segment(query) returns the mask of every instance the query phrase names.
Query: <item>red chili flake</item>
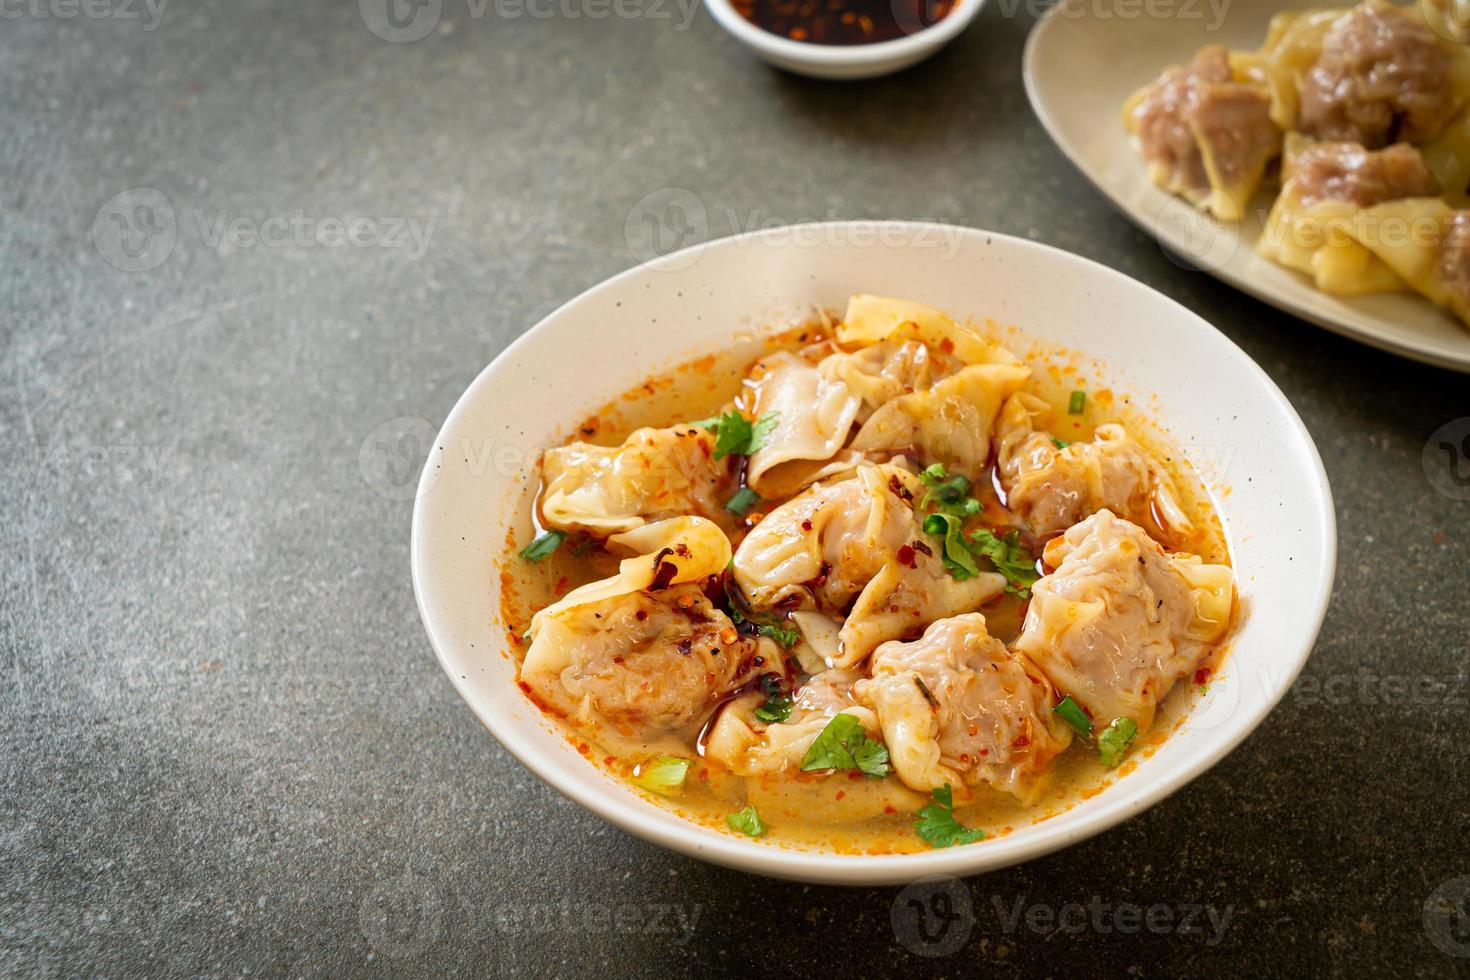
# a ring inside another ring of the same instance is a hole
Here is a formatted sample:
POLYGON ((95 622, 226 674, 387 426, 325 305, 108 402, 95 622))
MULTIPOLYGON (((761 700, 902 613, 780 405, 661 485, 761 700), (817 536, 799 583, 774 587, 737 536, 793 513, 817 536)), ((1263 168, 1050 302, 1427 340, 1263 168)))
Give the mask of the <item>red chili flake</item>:
POLYGON ((567 576, 563 575, 556 581, 554 588, 554 594, 561 595, 567 591, 568 584, 568 580, 567 576))
POLYGON ((1025 747, 1030 745, 1030 738, 1028 734, 1023 733, 1016 736, 1012 742, 1012 748, 1018 748, 1025 747))
POLYGON ((896 808, 891 805, 885 805, 883 812, 890 815, 894 814, 897 812, 896 808))
POLYGON ((801 526, 804 531, 812 531, 813 525, 810 519, 802 519, 801 526))
POLYGON ((646 610, 640 609, 635 612, 635 619, 641 622, 648 618, 648 614, 646 610))
POLYGON ((1197 685, 1204 685, 1209 683, 1212 672, 1210 667, 1201 667, 1194 672, 1194 683, 1197 685))
POLYGON ((897 552, 897 559, 899 563, 912 569, 916 568, 915 548, 907 544, 900 547, 897 552))
POLYGON ((953 353, 955 348, 952 339, 946 338, 941 341, 940 346, 941 350, 947 353, 953 353))
POLYGON ((610 766, 614 764, 616 760, 614 756, 610 755, 604 757, 603 761, 604 765, 610 766))
POLYGON ((835 795, 835 800, 840 800, 844 798, 846 794, 844 790, 839 790, 835 795))

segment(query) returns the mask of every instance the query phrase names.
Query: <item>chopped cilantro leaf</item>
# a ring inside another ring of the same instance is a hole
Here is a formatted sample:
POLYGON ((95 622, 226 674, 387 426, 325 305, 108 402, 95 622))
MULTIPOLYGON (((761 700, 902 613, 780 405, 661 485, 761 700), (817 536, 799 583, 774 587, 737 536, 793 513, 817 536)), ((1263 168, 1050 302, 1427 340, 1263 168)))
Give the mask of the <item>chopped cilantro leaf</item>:
POLYGON ((716 418, 700 420, 691 424, 713 431, 716 438, 714 457, 717 460, 729 455, 749 455, 760 448, 773 430, 778 420, 778 413, 770 412, 766 413, 753 423, 738 412, 732 410, 716 418))
POLYGON ((641 765, 635 773, 633 782, 643 789, 665 796, 673 796, 681 789, 691 763, 689 759, 663 755, 641 765))
POLYGON ((968 538, 974 549, 990 560, 995 567, 1007 580, 1007 590, 1024 598, 1029 596, 1030 588, 1040 577, 1035 568, 1035 559, 1019 544, 1019 531, 1014 530, 1000 538, 989 530, 981 529, 971 533, 968 538))
POLYGON ((759 685, 766 696, 766 702, 754 711, 755 718, 768 724, 787 721, 792 711, 793 699, 783 691, 780 676, 768 673, 761 676, 759 685))
POLYGON ((973 554, 962 533, 963 520, 959 517, 943 513, 932 513, 925 518, 922 527, 925 532, 942 537, 944 541, 943 558, 944 566, 956 580, 962 581, 980 573, 973 554))
POLYGON ((544 533, 519 552, 521 558, 531 561, 541 561, 557 550, 566 538, 566 533, 553 530, 544 533))
POLYGON ((1086 402, 1086 396, 1084 391, 1078 390, 1074 390, 1070 395, 1068 406, 1068 415, 1080 415, 1084 413, 1086 402))
POLYGON ((740 811, 727 815, 726 820, 727 826, 732 830, 753 837, 761 837, 766 831, 766 827, 753 806, 748 806, 740 811))
POLYGON ((754 710, 754 716, 761 721, 770 724, 788 721, 793 708, 792 698, 785 696, 771 697, 761 706, 754 710))
POLYGON ((1099 757, 1107 767, 1115 767, 1120 764, 1137 735, 1138 731, 1137 723, 1133 719, 1126 717, 1121 717, 1114 720, 1098 737, 1099 757))
POLYGON ((742 487, 725 503, 725 509, 739 516, 743 516, 762 500, 759 494, 747 487, 742 487))
POLYGON ((1054 707, 1054 713, 1060 717, 1079 734, 1087 735, 1093 731, 1093 724, 1081 707, 1068 695, 1054 707))
POLYGON ((1052 440, 1058 449, 1065 449, 1072 444, 1070 442, 1056 437, 1052 437, 1052 440))
POLYGON ((914 825, 917 834, 934 848, 941 848, 981 841, 985 838, 985 830, 977 828, 967 828, 958 822, 953 813, 952 787, 947 783, 943 787, 934 790, 931 795, 936 802, 919 810, 914 825))
POLYGON ((889 773, 890 768, 887 750, 882 744, 868 738, 862 723, 854 715, 843 713, 835 716, 811 744, 802 760, 801 771, 828 769, 839 770, 859 770, 872 776, 881 778, 889 773))
POLYGON ((765 636, 775 641, 787 650, 793 647, 801 640, 801 634, 796 628, 751 618, 744 615, 737 604, 731 601, 729 612, 732 622, 737 626, 747 622, 750 628, 746 632, 754 631, 758 635, 765 636))

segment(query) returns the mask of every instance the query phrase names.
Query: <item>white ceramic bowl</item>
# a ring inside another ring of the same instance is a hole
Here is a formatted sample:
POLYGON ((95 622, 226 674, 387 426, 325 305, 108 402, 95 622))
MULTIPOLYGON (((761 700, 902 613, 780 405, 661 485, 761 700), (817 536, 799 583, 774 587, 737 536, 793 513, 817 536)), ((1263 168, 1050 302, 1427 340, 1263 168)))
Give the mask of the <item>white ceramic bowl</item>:
POLYGON ((933 55, 962 32, 977 15, 985 0, 958 0, 951 12, 936 24, 905 37, 872 44, 847 46, 825 45, 794 41, 762 29, 741 16, 727 0, 705 0, 705 6, 720 25, 764 60, 777 67, 806 76, 829 79, 862 79, 890 74, 911 66, 933 55))
POLYGON ((758 232, 675 253, 623 273, 568 302, 519 339, 482 372, 449 414, 425 466, 413 516, 412 571, 420 611, 439 661, 467 703, 506 748, 552 787, 629 832, 688 855, 756 873, 815 882, 857 884, 901 883, 929 874, 967 875, 1013 864, 1065 847, 1140 813, 1209 768, 1249 734, 1283 695, 1309 655, 1326 609, 1335 570, 1336 534, 1330 490, 1316 449, 1293 409, 1267 376, 1236 346, 1191 311, 1116 271, 1054 248, 983 231, 917 223, 836 222, 758 232), (493 569, 539 450, 566 437, 577 420, 658 369, 725 344, 736 329, 758 327, 772 316, 815 304, 840 310, 853 292, 911 297, 962 317, 989 318, 1105 360, 1113 390, 1149 396, 1174 440, 1200 467, 1224 520, 1247 617, 1208 693, 1162 747, 1101 793, 1058 816, 981 844, 911 855, 857 856, 783 849, 684 822, 585 760, 516 687, 508 637, 498 621, 498 585, 493 569))

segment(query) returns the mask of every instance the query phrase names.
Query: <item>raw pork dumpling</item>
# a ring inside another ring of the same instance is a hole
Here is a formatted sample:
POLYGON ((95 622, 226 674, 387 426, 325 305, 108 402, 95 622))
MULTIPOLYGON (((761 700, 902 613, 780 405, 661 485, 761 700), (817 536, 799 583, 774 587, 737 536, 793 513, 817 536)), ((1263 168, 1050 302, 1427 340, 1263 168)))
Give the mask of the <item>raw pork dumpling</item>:
POLYGON ((856 683, 853 696, 876 711, 891 761, 901 779, 912 788, 925 793, 946 785, 989 786, 1031 803, 1045 785, 1048 763, 1070 744, 1071 730, 1051 713, 1055 696, 1050 682, 988 633, 984 615, 975 613, 935 621, 916 642, 888 641, 872 653, 871 678, 856 683))
POLYGON ((1361 210, 1385 201, 1433 194, 1435 181, 1417 148, 1402 142, 1374 152, 1351 142, 1314 143, 1295 132, 1287 137, 1282 166, 1283 187, 1273 206, 1255 250, 1264 257, 1313 276, 1318 289, 1332 294, 1349 295, 1405 289, 1404 281, 1351 234, 1354 221, 1361 210))
POLYGON ((1129 99, 1124 108, 1124 126, 1137 138, 1153 183, 1171 192, 1182 194, 1225 220, 1240 220, 1270 160, 1278 153, 1282 135, 1271 117, 1271 98, 1266 83, 1232 66, 1231 54, 1222 44, 1203 47, 1187 67, 1171 67, 1129 99))
POLYGON ((1104 509, 1047 544, 1043 561, 1056 570, 1032 586, 1032 599, 1015 649, 1039 667, 1056 688, 1080 704, 1100 728, 1123 716, 1135 720, 1141 733, 1151 728, 1157 705, 1177 680, 1192 673, 1203 655, 1228 627, 1233 601, 1233 575, 1227 566, 1202 564, 1196 556, 1168 554, 1140 528, 1104 509))
POLYGON ((845 618, 830 666, 849 667, 859 663, 877 644, 917 631, 936 619, 974 610, 1004 589, 1005 579, 987 572, 958 582, 945 569, 918 526, 911 504, 923 485, 913 473, 899 466, 862 464, 850 478, 817 485, 771 511, 744 539, 734 557, 734 581, 755 607, 812 608, 845 618))
POLYGON ((1470 326, 1470 211, 1452 209, 1439 198, 1415 198, 1389 202, 1371 208, 1360 214, 1359 240, 1414 289, 1433 301, 1448 308, 1466 324, 1470 326))
POLYGON ((862 345, 858 352, 840 356, 836 368, 849 388, 865 400, 865 412, 850 448, 859 452, 911 452, 930 462, 942 462, 950 471, 976 479, 987 465, 993 424, 1001 403, 1024 383, 1031 371, 1008 351, 958 324, 936 309, 909 301, 861 294, 853 296, 836 336, 844 346, 862 345))
POLYGON ((690 725, 767 663, 781 664, 780 649, 771 641, 740 637, 729 618, 707 600, 702 586, 722 571, 731 556, 728 540, 719 528, 702 518, 687 517, 658 522, 608 539, 609 547, 634 551, 636 556, 622 561, 617 576, 580 587, 534 616, 530 632, 532 641, 520 670, 521 681, 543 701, 578 722, 652 727, 671 731, 690 725))
POLYGON ((838 372, 839 359, 830 355, 816 364, 793 352, 781 351, 762 359, 756 366, 750 384, 755 393, 754 415, 758 418, 774 412, 777 421, 761 447, 748 459, 747 484, 767 498, 785 497, 811 481, 832 473, 831 462, 836 459, 842 467, 843 451, 863 400, 850 390, 838 372))
POLYGON ((1336 18, 1322 36, 1319 56, 1297 79, 1299 105, 1297 125, 1302 132, 1326 140, 1353 141, 1373 150, 1397 141, 1420 142, 1434 138, 1470 98, 1470 74, 1464 54, 1424 24, 1423 19, 1393 5, 1370 0, 1336 18))
POLYGON ((832 669, 815 674, 792 694, 792 712, 786 721, 768 724, 755 717, 754 712, 765 700, 764 695, 754 692, 727 704, 711 728, 705 747, 706 755, 740 775, 798 770, 810 745, 838 713, 852 714, 871 734, 879 731, 878 720, 871 710, 854 702, 850 693, 853 685, 862 675, 859 671, 832 669))
POLYGON ((645 523, 684 514, 712 517, 721 513, 720 488, 728 467, 714 460, 714 437, 707 431, 691 424, 662 429, 646 428, 634 431, 620 447, 603 447, 579 442, 546 451, 541 465, 545 488, 540 505, 544 525, 561 530, 585 530, 599 537, 631 530, 645 523))
POLYGON ((1093 439, 1060 447, 1046 429, 1052 410, 1043 399, 1021 392, 1007 400, 997 427, 999 480, 1006 494, 1006 505, 1037 534, 1043 536, 1064 530, 1105 508, 1169 535, 1189 530, 1191 522, 1180 506, 1174 486, 1164 470, 1120 424, 1109 423, 1097 426, 1093 439))

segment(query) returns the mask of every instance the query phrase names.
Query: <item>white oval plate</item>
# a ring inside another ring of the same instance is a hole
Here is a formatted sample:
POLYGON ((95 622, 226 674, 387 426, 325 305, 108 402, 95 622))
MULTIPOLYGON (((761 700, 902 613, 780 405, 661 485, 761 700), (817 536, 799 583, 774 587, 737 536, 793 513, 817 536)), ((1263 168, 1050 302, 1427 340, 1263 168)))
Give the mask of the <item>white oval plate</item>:
POLYGON ((1335 568, 1336 538, 1330 491, 1317 451, 1291 406, 1264 373, 1238 348, 1202 319, 1159 293, 1101 265, 1040 244, 976 230, 926 224, 846 222, 785 228, 722 240, 652 261, 595 287, 554 312, 504 351, 470 386, 447 418, 425 465, 412 518, 412 572, 420 612, 441 665, 466 701, 504 747, 552 787, 631 833, 695 857, 752 872, 814 882, 853 884, 897 883, 936 873, 966 875, 1009 865, 1065 847, 1139 813, 1203 772, 1245 738, 1286 691, 1312 649, 1328 600, 1335 568), (843 307, 851 294, 862 291, 913 298, 966 318, 988 318, 1107 361, 1105 380, 1116 391, 1158 396, 1151 404, 1178 446, 1200 462, 1225 522, 1247 616, 1222 673, 1182 726, 1131 774, 1059 816, 984 843, 914 855, 860 856, 779 848, 696 826, 657 806, 581 757, 516 687, 509 638, 500 623, 496 567, 540 450, 565 438, 578 420, 644 379, 650 371, 730 342, 735 331, 764 326, 785 311, 843 307))
POLYGON ((1035 25, 1026 44, 1023 66, 1025 84, 1033 109, 1059 148, 1132 221, 1193 264, 1254 297, 1311 322, 1385 350, 1428 363, 1470 372, 1470 330, 1426 299, 1405 292, 1341 299, 1317 291, 1306 277, 1260 257, 1253 250, 1271 200, 1267 191, 1258 195, 1249 218, 1238 226, 1213 220, 1149 183, 1144 165, 1123 128, 1120 109, 1128 95, 1153 78, 1167 65, 1185 63, 1204 44, 1219 42, 1233 48, 1256 49, 1262 44, 1270 17, 1279 10, 1324 6, 1311 0, 1201 0, 1064 0, 1035 25), (1174 12, 1169 16, 1147 16, 1148 9, 1174 12))

